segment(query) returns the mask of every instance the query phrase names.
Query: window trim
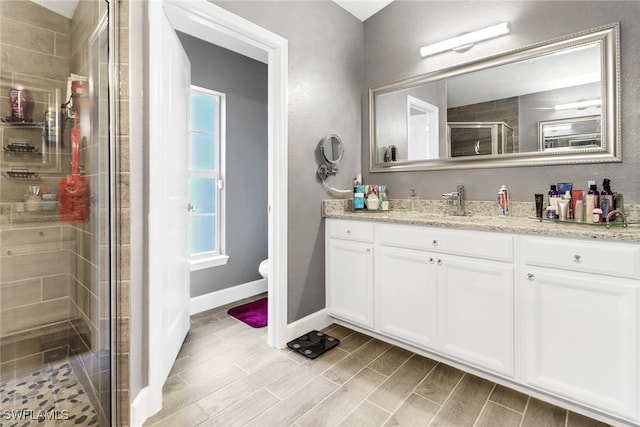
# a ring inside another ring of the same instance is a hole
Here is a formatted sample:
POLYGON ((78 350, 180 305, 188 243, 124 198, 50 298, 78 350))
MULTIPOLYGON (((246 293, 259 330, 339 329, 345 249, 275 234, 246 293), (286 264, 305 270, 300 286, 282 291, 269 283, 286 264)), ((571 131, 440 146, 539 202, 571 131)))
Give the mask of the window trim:
MULTIPOLYGON (((225 183, 226 173, 226 94, 206 88, 195 85, 190 85, 190 94, 195 92, 206 95, 215 96, 219 98, 219 105, 218 112, 219 140, 216 146, 215 155, 217 160, 216 195, 216 234, 217 240, 216 251, 193 255, 189 255, 188 263, 190 267, 190 271, 195 271, 227 264, 230 257, 226 252, 226 187, 225 183)), ((188 171, 189 179, 194 176, 202 176, 202 171, 191 169, 189 164, 188 171)), ((190 160, 191 150, 191 137, 192 131, 190 126, 189 131, 188 157, 190 160)), ((191 238, 192 228, 190 215, 189 220, 189 238, 191 238)), ((189 190, 189 197, 191 194, 191 190, 189 190)))

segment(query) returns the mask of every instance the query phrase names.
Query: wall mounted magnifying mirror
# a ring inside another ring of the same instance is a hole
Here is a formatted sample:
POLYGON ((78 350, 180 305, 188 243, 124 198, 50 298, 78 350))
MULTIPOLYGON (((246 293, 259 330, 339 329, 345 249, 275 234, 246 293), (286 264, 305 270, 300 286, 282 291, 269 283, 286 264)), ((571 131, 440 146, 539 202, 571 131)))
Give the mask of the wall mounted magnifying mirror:
POLYGON ((318 149, 325 164, 319 166, 317 171, 318 175, 322 181, 326 180, 330 174, 336 174, 338 170, 337 165, 341 162, 344 155, 344 147, 342 141, 338 135, 331 134, 321 140, 318 146, 318 149))
POLYGON ((370 136, 370 172, 507 167, 517 166, 612 162, 621 162, 619 98, 620 71, 619 44, 619 23, 602 27, 540 43, 464 64, 391 83, 369 88, 370 136), (552 124, 572 125, 574 130, 566 131, 553 141, 552 124), (395 158, 389 156, 389 147, 394 147, 395 158))

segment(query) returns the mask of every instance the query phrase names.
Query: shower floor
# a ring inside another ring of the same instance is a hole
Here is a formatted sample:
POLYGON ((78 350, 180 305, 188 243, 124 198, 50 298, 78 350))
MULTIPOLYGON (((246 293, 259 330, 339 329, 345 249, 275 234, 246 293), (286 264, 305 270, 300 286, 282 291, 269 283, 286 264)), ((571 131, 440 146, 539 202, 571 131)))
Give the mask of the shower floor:
POLYGON ((69 425, 84 426, 98 426, 98 416, 74 371, 71 364, 66 360, 50 363, 39 369, 21 377, 0 382, 0 427, 53 426, 65 426, 69 425))

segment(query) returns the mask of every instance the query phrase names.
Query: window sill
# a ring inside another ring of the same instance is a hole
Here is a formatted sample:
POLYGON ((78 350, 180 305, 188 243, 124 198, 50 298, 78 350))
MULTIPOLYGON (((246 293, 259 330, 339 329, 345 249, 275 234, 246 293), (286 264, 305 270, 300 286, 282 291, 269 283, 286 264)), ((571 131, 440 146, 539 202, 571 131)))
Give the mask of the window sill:
POLYGON ((230 257, 226 255, 219 255, 215 256, 193 260, 189 260, 190 270, 195 271, 209 268, 224 265, 226 265, 230 257))

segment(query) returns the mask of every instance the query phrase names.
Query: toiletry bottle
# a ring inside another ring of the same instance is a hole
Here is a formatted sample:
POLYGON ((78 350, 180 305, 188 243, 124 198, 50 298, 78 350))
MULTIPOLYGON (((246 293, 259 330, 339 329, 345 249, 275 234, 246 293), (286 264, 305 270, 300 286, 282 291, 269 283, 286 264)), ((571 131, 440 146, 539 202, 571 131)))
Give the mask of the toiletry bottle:
POLYGON ((508 215, 509 211, 509 193, 507 187, 503 184, 498 192, 498 212, 500 216, 504 216, 508 215))
POLYGON ((603 181, 603 189, 600 195, 600 207, 602 210, 603 217, 606 218, 606 217, 610 211, 615 209, 614 204, 614 196, 611 190, 610 185, 610 179, 605 178, 603 181))
POLYGON ((364 187, 365 186, 361 185, 354 186, 353 200, 353 204, 354 210, 360 210, 364 209, 364 187))
POLYGON ((586 197, 585 216, 590 219, 593 214, 594 209, 599 208, 599 193, 596 184, 590 184, 590 188, 586 197))
POLYGON ((418 198, 416 194, 415 188, 411 188, 410 190, 409 205, 409 209, 411 213, 417 213, 418 211, 418 198))
POLYGON ((598 208, 594 208, 593 212, 592 213, 592 222, 595 223, 601 223, 603 218, 603 214, 602 209, 598 208))
POLYGON ((569 218, 570 202, 571 199, 570 192, 566 191, 564 197, 557 199, 558 212, 558 216, 560 220, 566 220, 569 218))
POLYGON ((379 188, 379 198, 380 200, 379 209, 383 211, 388 211, 389 209, 389 201, 386 192, 386 185, 380 185, 379 188))
POLYGON ((558 205, 557 203, 559 196, 556 185, 550 185, 550 189, 548 193, 549 199, 549 205, 555 213, 557 216, 558 209, 558 205))

